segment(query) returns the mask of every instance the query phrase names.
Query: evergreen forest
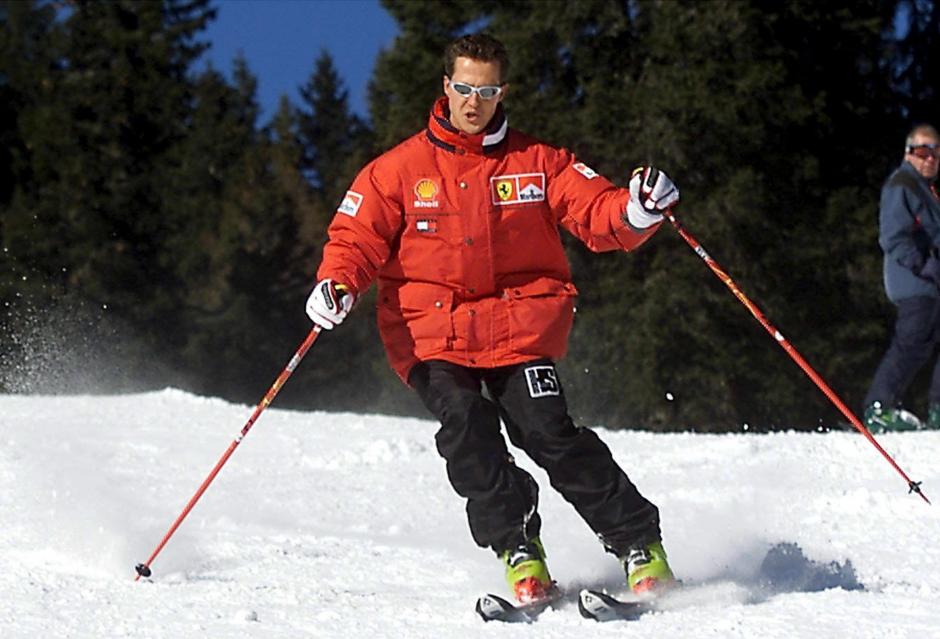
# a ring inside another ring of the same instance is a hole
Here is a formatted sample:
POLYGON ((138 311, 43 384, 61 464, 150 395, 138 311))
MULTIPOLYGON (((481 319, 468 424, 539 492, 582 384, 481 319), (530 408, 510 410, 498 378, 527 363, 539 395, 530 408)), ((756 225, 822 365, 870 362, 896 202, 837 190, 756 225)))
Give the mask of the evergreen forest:
MULTIPOLYGON (((483 29, 505 42, 512 60, 506 109, 511 126, 574 152, 587 164, 624 187, 634 166, 649 163, 666 170, 682 189, 677 217, 853 410, 859 405, 889 338, 895 312, 883 293, 877 223, 880 186, 902 159, 904 138, 914 123, 940 123, 940 5, 926 0, 383 0, 399 34, 378 57, 369 87, 368 117, 352 112, 345 83, 328 51, 314 57, 297 103, 285 96, 271 118, 262 121, 255 76, 246 59, 235 58, 226 72, 200 63, 209 44, 204 33, 220 8, 209 0, 2 0, 0 15, 0 392, 113 393, 172 387, 255 405, 311 328, 304 311, 331 218, 349 183, 363 164, 424 127, 431 102, 440 94, 443 46, 458 35, 483 29)), ((714 431, 834 428, 846 421, 668 224, 638 252, 593 254, 570 237, 565 239, 580 297, 568 355, 559 365, 573 416, 578 423, 619 428, 714 431)), ((412 393, 390 371, 374 324, 374 286, 341 327, 320 337, 277 399, 277 407, 428 416, 412 393)), ((908 408, 923 413, 928 369, 912 387, 908 408)))

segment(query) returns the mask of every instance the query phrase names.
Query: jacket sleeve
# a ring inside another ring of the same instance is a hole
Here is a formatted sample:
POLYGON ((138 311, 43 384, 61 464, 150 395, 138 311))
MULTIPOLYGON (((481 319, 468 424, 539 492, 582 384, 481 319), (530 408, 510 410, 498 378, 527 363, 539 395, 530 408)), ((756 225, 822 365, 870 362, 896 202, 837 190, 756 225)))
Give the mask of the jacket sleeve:
POLYGON ((357 295, 366 290, 389 257, 402 225, 402 205, 396 187, 397 177, 382 174, 379 158, 363 168, 347 192, 328 228, 328 240, 323 251, 323 258, 317 272, 317 279, 330 278, 351 287, 357 295))
POLYGON ((917 208, 920 203, 915 194, 901 182, 894 180, 888 182, 882 190, 879 214, 879 244, 887 257, 915 274, 919 274, 924 264, 925 257, 915 241, 915 231, 918 215, 917 208))
POLYGON ((592 251, 631 250, 643 244, 660 226, 661 222, 644 229, 635 228, 626 220, 626 208, 630 195, 628 189, 615 187, 611 182, 575 158, 573 154, 563 149, 553 150, 549 159, 549 170, 548 199, 558 223, 580 240, 592 251))

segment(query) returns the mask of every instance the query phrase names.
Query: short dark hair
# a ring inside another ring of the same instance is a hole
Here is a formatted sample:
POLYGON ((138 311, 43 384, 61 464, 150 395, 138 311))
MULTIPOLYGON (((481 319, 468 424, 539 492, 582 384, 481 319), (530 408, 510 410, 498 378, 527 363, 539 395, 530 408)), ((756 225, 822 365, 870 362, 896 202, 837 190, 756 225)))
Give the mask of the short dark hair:
POLYGON ((451 77, 454 71, 455 64, 457 57, 463 57, 482 62, 498 62, 500 67, 500 79, 504 83, 508 75, 509 59, 505 47, 499 40, 485 33, 477 33, 462 36, 453 41, 445 48, 444 57, 444 68, 446 76, 451 77))

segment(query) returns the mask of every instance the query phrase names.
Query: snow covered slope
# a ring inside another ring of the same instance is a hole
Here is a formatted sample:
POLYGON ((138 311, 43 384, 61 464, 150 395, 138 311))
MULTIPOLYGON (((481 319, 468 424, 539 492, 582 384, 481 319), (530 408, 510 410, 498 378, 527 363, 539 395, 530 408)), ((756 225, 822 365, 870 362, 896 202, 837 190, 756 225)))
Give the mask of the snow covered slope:
MULTIPOLYGON (((471 541, 460 501, 450 490, 432 439, 437 426, 432 421, 375 416, 267 410, 152 567, 153 581, 134 582, 134 565, 146 559, 247 419, 251 408, 170 390, 139 395, 62 397, 0 396, 0 638, 112 637, 235 638, 359 637, 373 639, 537 636, 541 638, 640 636, 673 638, 940 637, 940 513, 907 492, 904 483, 864 439, 855 433, 743 435, 600 433, 633 480, 661 509, 666 547, 675 571, 689 586, 666 603, 671 609, 633 622, 598 624, 580 618, 573 604, 543 614, 536 627, 484 625, 473 613, 474 598, 486 591, 505 593, 499 561, 471 541)), ((566 588, 622 588, 621 570, 571 509, 549 488, 544 474, 520 455, 519 460, 542 484, 543 537, 553 575, 566 588)), ((940 502, 940 432, 887 435, 878 439, 933 500, 940 502)))

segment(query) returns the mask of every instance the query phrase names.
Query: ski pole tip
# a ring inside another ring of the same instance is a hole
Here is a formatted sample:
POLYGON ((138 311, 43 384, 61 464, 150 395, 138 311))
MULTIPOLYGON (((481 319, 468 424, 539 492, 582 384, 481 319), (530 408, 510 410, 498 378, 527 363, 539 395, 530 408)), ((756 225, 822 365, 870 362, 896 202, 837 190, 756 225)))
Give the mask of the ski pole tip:
POLYGON ((141 577, 147 578, 151 576, 152 572, 148 565, 144 563, 140 563, 134 566, 138 576, 137 579, 141 577))
POLYGON ((930 501, 922 491, 920 487, 922 482, 909 481, 909 494, 913 493, 917 493, 927 504, 932 505, 930 501))

